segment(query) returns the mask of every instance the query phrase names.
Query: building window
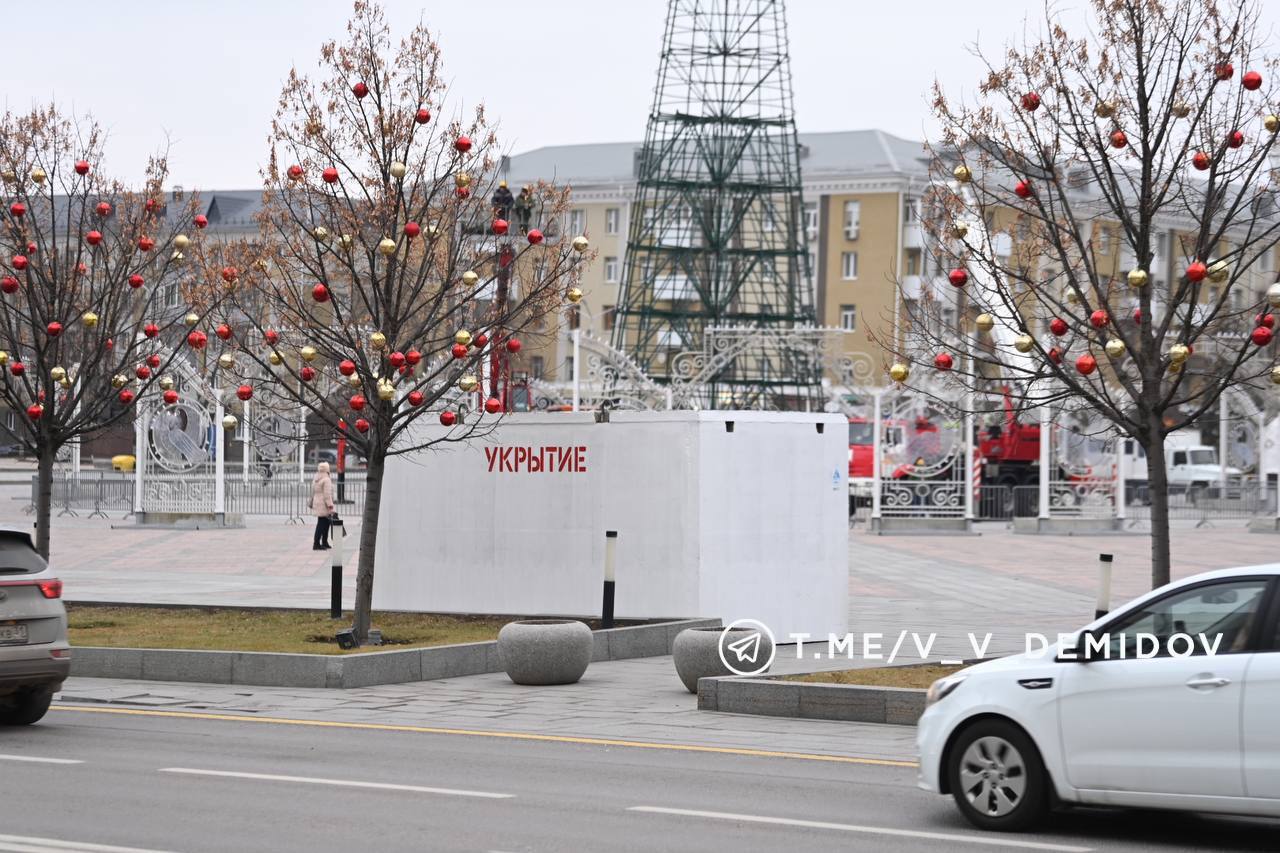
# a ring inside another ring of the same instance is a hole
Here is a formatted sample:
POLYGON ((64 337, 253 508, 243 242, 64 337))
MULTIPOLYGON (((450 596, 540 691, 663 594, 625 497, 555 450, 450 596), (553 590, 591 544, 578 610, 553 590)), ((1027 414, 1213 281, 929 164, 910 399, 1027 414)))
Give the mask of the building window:
POLYGON ((615 325, 615 320, 616 306, 612 305, 605 305, 602 310, 601 314, 601 318, 603 329, 608 330, 612 330, 615 325))
POLYGON ((606 257, 604 261, 604 275, 606 283, 616 284, 619 280, 619 259, 616 257, 606 257))
POLYGON ((167 307, 176 307, 179 303, 179 290, 177 282, 171 281, 165 285, 165 303, 167 307))
POLYGON ((617 208, 608 208, 605 212, 605 230, 606 234, 615 235, 619 233, 620 210, 617 208))
POLYGON ((1274 268, 1275 257, 1273 249, 1269 249, 1261 254, 1261 269, 1266 272, 1271 272, 1274 268))
POLYGON ((530 360, 531 374, 533 379, 540 379, 543 377, 544 369, 544 356, 533 356, 530 360))
POLYGON ((804 217, 805 227, 809 237, 811 238, 816 236, 818 230, 819 220, 819 212, 817 202, 806 202, 804 206, 804 217))
POLYGON ((1103 255, 1109 255, 1111 252, 1111 236, 1112 238, 1111 228, 1106 226, 1099 226, 1097 230, 1096 249, 1096 253, 1103 255))
POLYGON ((813 250, 807 253, 807 268, 805 271, 805 276, 811 276, 816 275, 817 267, 816 258, 816 254, 813 250))
POLYGON ((912 223, 919 220, 919 203, 917 199, 908 198, 904 198, 904 203, 903 218, 905 223, 912 223))
POLYGON ((581 312, 579 306, 573 305, 568 310, 567 315, 568 325, 571 330, 575 330, 580 328, 581 320, 581 312))
POLYGON ((839 324, 841 329, 847 331, 856 331, 857 310, 855 305, 841 305, 839 324))
POLYGON ((569 222, 569 232, 576 236, 585 233, 585 212, 580 209, 575 209, 570 211, 569 222))
POLYGON ((857 239, 859 233, 860 221, 860 202, 856 201, 846 201, 844 204, 844 229, 846 239, 853 240, 857 239))
POLYGON ((906 254, 906 274, 911 276, 920 275, 921 254, 919 249, 909 249, 906 254))
POLYGON ((573 377, 574 367, 574 360, 572 356, 566 357, 566 376, 571 379, 573 377))
POLYGON ((844 252, 842 255, 842 278, 845 280, 856 280, 858 272, 858 257, 857 252, 844 252))

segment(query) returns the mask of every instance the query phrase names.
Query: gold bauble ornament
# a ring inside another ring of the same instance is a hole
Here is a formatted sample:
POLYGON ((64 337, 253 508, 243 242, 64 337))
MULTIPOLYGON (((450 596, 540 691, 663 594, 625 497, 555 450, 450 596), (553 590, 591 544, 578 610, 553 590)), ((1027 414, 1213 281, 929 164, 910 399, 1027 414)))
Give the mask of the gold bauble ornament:
POLYGON ((112 387, 116 389, 121 389, 129 382, 128 377, 122 374, 117 374, 112 377, 111 382, 112 387))
POLYGON ((9 357, 7 351, 0 351, 0 366, 3 366, 7 364, 9 360, 9 357))
POLYGON ((961 222, 955 222, 950 229, 950 234, 954 239, 961 240, 968 234, 968 226, 961 222))
POLYGON ((889 372, 890 377, 896 382, 903 382, 908 378, 910 373, 909 368, 906 364, 900 363, 895 363, 890 367, 889 372))
POLYGON ((460 378, 458 384, 461 390, 468 393, 473 391, 478 387, 479 383, 477 377, 468 373, 460 378))
POLYGON ((184 251, 190 246, 190 238, 184 234, 179 234, 174 238, 173 245, 179 251, 184 251))
POLYGON ((407 168, 405 164, 397 161, 391 163, 389 169, 390 175, 394 178, 399 179, 404 177, 407 171, 407 168))
POLYGON ((389 238, 383 238, 378 245, 379 252, 388 256, 395 253, 397 246, 396 242, 389 238))
POLYGON ((370 335, 370 343, 373 349, 381 351, 387 347, 387 339, 384 333, 376 331, 370 335))
POLYGON ((435 238, 439 232, 438 226, 434 223, 431 223, 426 226, 425 231, 426 235, 430 238, 435 238))
POLYGON ((229 370, 235 366, 235 361, 233 356, 228 353, 223 353, 218 358, 218 363, 221 368, 229 370))
POLYGON ((1276 366, 1271 369, 1270 376, 1272 383, 1280 385, 1280 366, 1276 366))
POLYGON ((1078 292, 1073 288, 1067 287, 1063 293, 1063 297, 1066 303, 1071 304, 1075 304, 1079 302, 1080 296, 1078 292))
POLYGON ((222 426, 224 430, 234 430, 238 425, 238 420, 236 416, 232 414, 226 414, 222 419, 222 426))
POLYGON ((353 244, 353 237, 349 234, 342 234, 339 238, 339 246, 343 249, 349 249, 353 244))
POLYGON ((1114 102, 1108 101, 1101 101, 1096 104, 1094 111, 1096 115, 1101 118, 1109 118, 1114 115, 1116 108, 1114 102))
POLYGON ((158 382, 159 385, 162 390, 172 390, 175 386, 175 380, 170 375, 165 375, 160 378, 158 382))
POLYGON ((1280 117, 1274 114, 1269 114, 1263 118, 1264 127, 1268 132, 1275 133, 1280 129, 1280 117))
POLYGON ((995 324, 994 317, 988 313, 981 313, 975 319, 975 324, 978 330, 984 333, 990 332, 995 324))
POLYGON ((383 378, 378 381, 377 386, 377 393, 379 398, 384 401, 393 399, 395 394, 395 389, 390 380, 383 378))
POLYGON ((962 163, 956 166, 953 170, 953 175, 955 179, 962 183, 967 183, 971 181, 972 177, 972 173, 968 166, 962 163))
POLYGON ((460 344, 465 346, 470 344, 472 340, 472 336, 470 332, 466 330, 461 330, 456 332, 454 338, 455 343, 460 344))
POLYGON ((17 173, 12 169, 4 169, 0 174, 0 179, 3 179, 4 183, 15 183, 17 179, 17 173))
POLYGON ((567 300, 572 304, 576 304, 580 303, 584 295, 582 290, 576 286, 569 289, 566 295, 567 300))
POLYGON ((31 170, 30 175, 31 179, 37 184, 43 184, 47 176, 46 172, 42 168, 37 166, 31 170))
POLYGON ((66 369, 60 366, 54 366, 50 372, 51 378, 55 381, 60 382, 66 378, 66 369))
POLYGON ((200 319, 199 315, 193 312, 191 312, 185 315, 184 320, 185 324, 189 327, 193 327, 198 324, 200 319))
POLYGON ((318 226, 312 231, 312 235, 315 240, 319 242, 327 242, 330 237, 330 233, 326 227, 322 226, 318 226))
POLYGON ((1227 280, 1229 273, 1229 268, 1225 261, 1219 260, 1209 265, 1207 276, 1211 282, 1217 283, 1221 283, 1227 280))
POLYGON ((1180 364, 1188 358, 1190 352, 1187 346, 1183 344, 1176 344, 1169 349, 1169 356, 1173 364, 1180 364))
POLYGON ((353 388, 358 388, 362 383, 361 376, 357 373, 352 373, 347 379, 349 386, 353 388))
POLYGON ((1280 308, 1280 282, 1277 282, 1269 287, 1266 294, 1269 305, 1274 308, 1280 308))
POLYGON ((1107 341, 1105 345, 1105 350, 1108 356, 1114 359, 1122 357, 1126 351, 1126 346, 1122 340, 1118 338, 1112 338, 1107 341))
POLYGON ((582 253, 588 249, 590 245, 588 238, 583 235, 578 235, 572 242, 572 247, 575 252, 582 253))
POLYGON ((1127 274, 1127 281, 1129 285, 1134 288, 1140 288, 1146 286, 1149 280, 1149 273, 1145 270, 1136 268, 1130 270, 1127 274))
POLYGON ((272 350, 269 354, 268 359, 270 364, 274 366, 280 366, 283 362, 283 356, 276 350, 272 350))
POLYGON ((1172 110, 1173 115, 1179 118, 1185 118, 1190 114, 1191 110, 1190 105, 1184 102, 1178 102, 1173 105, 1172 110))
POLYGON ((182 263, 185 259, 185 255, 183 252, 175 250, 170 257, 171 262, 176 263, 182 263))
POLYGON ((304 362, 311 362, 317 357, 317 350, 312 345, 304 345, 299 351, 300 356, 304 362))
POLYGON ((1016 350, 1022 353, 1027 353, 1034 347, 1034 339, 1029 335, 1023 334, 1014 339, 1014 346, 1016 350))
POLYGON ((467 270, 462 275, 461 279, 463 284, 468 287, 472 287, 476 285, 479 280, 479 276, 474 270, 467 270))
POLYGON ((99 317, 94 311, 86 311, 82 316, 82 321, 86 328, 94 329, 98 325, 99 317))
POLYGON ((465 172, 460 172, 455 175, 455 183, 456 187, 461 188, 470 186, 472 182, 471 176, 465 172))

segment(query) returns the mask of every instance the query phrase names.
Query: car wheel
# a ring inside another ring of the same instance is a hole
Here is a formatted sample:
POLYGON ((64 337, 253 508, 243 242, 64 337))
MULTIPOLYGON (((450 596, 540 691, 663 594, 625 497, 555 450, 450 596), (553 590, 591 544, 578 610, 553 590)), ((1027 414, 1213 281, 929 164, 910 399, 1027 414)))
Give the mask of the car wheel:
POLYGON ((950 752, 948 771, 951 792, 961 812, 971 823, 982 829, 1000 831, 1024 831, 1044 817, 1049 804, 1048 777, 1036 747, 1022 730, 1010 723, 999 720, 983 720, 962 731, 950 752))
POLYGON ((44 717, 50 706, 54 693, 52 689, 45 687, 38 687, 22 691, 0 700, 0 725, 30 725, 44 717))

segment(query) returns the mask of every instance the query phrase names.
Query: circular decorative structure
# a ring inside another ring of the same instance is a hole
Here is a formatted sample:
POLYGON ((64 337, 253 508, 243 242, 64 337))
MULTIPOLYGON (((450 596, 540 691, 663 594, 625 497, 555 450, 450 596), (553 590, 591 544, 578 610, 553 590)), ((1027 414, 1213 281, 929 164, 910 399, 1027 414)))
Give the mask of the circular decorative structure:
POLYGON ((546 685, 569 684, 579 681, 591 662, 593 646, 593 636, 587 625, 577 620, 561 619, 513 621, 503 626, 498 635, 497 648, 504 670, 514 683, 524 685, 546 685))
POLYGON ((725 629, 717 627, 698 627, 682 630, 673 641, 673 661, 678 675, 688 691, 696 694, 698 678, 735 675, 726 665, 720 653, 723 635, 723 645, 727 648, 738 640, 745 639, 753 633, 759 633, 761 646, 756 653, 757 659, 769 660, 773 653, 773 643, 768 634, 746 627, 725 629))
POLYGON ((150 459, 166 470, 175 473, 183 473, 196 468, 209 459, 210 419, 206 410, 189 402, 181 401, 158 411, 151 417, 148 433, 149 442, 152 452, 150 459))

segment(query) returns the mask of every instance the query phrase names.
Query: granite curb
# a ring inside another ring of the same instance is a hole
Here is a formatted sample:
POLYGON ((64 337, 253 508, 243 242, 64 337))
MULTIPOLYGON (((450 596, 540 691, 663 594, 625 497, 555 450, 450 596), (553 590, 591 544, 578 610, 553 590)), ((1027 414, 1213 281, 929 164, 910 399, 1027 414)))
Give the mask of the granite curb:
POLYGON ((698 679, 698 710, 741 714, 850 722, 867 722, 914 727, 924 710, 926 689, 811 683, 754 677, 713 677, 698 679))

